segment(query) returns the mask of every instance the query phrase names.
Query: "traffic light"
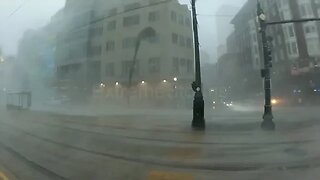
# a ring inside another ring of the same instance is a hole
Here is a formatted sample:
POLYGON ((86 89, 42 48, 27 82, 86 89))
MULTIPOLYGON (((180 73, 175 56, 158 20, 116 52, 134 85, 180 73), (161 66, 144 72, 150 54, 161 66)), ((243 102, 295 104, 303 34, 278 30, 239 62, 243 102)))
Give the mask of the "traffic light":
POLYGON ((268 36, 267 39, 267 53, 266 51, 267 59, 266 57, 268 67, 271 68, 272 68, 273 64, 272 63, 273 58, 272 55, 272 49, 273 45, 272 44, 273 38, 270 36, 268 36))
POLYGON ((272 59, 273 61, 272 55, 272 51, 270 47, 268 47, 267 54, 267 63, 269 68, 272 68, 273 64, 272 66, 272 59))

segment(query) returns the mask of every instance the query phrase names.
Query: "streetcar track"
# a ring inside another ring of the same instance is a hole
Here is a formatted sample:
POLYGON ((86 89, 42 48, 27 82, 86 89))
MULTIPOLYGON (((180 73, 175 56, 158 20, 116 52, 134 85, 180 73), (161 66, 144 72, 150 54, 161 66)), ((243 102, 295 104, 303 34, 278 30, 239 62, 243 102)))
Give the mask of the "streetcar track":
POLYGON ((0 143, 0 147, 6 151, 11 154, 18 159, 28 166, 43 174, 44 175, 45 175, 51 179, 62 180, 66 180, 68 179, 56 173, 55 172, 48 169, 33 161, 28 158, 12 148, 6 145, 5 143, 1 142, 0 143))
MULTIPOLYGON (((34 121, 39 122, 44 125, 66 129, 74 131, 78 131, 87 133, 92 134, 94 134, 111 137, 109 136, 127 139, 131 139, 143 141, 161 142, 177 144, 199 145, 204 145, 208 146, 213 145, 243 145, 248 146, 269 145, 287 145, 298 144, 302 144, 319 141, 320 140, 308 139, 310 140, 292 141, 266 142, 256 142, 252 143, 238 142, 229 142, 225 143, 215 142, 205 142, 207 141, 201 142, 189 141, 166 139, 149 138, 141 137, 137 137, 118 134, 110 133, 105 133, 94 131, 85 130, 77 128, 69 127, 63 125, 55 124, 50 123, 36 120, 31 120, 34 121)), ((103 126, 104 128, 113 129, 112 126, 103 126)), ((90 125, 91 126, 96 127, 100 127, 102 126, 91 124, 90 125)), ((87 125, 88 124, 82 123, 78 123, 79 124, 83 125, 87 125)), ((76 123, 78 122, 72 122, 72 124, 78 124, 76 123)), ((63 121, 65 120, 60 120, 63 121)))
POLYGON ((14 179, 19 180, 17 179, 21 179, 19 175, 11 170, 11 168, 9 168, 6 164, 2 163, 0 165, 1 166, 4 168, 5 168, 5 170, 11 174, 9 175, 14 177, 14 179))
POLYGON ((82 147, 75 146, 68 144, 60 142, 47 138, 41 137, 16 127, 7 124, 7 125, 19 130, 24 134, 34 138, 46 142, 44 143, 49 143, 57 145, 63 147, 80 151, 95 155, 129 162, 138 163, 148 164, 165 167, 176 168, 188 169, 201 170, 224 171, 229 171, 233 172, 240 171, 251 171, 265 169, 272 170, 272 169, 276 170, 287 169, 285 170, 296 169, 303 169, 319 167, 320 165, 320 157, 316 157, 311 160, 306 160, 302 162, 286 164, 282 163, 281 165, 276 166, 272 164, 264 163, 251 163, 235 165, 212 164, 196 163, 187 164, 185 163, 175 161, 167 162, 169 161, 157 160, 144 158, 138 158, 121 155, 114 154, 105 152, 100 152, 92 150, 87 149, 82 147), (315 163, 309 163, 313 161, 315 163))

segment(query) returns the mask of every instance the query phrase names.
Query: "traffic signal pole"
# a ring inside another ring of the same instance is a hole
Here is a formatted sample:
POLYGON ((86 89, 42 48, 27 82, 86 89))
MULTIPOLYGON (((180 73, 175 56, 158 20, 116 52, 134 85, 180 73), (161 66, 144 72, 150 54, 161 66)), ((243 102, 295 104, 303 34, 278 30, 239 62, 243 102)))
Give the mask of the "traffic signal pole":
POLYGON ((200 63, 200 54, 199 45, 198 26, 197 15, 195 1, 197 0, 192 0, 191 2, 192 8, 193 28, 194 32, 195 56, 195 82, 192 83, 192 89, 194 90, 195 94, 193 102, 193 114, 192 127, 197 130, 203 130, 205 129, 204 108, 204 102, 202 90, 201 72, 200 63))
POLYGON ((265 102, 263 120, 261 127, 264 130, 275 130, 275 124, 273 121, 272 105, 271 100, 271 73, 272 62, 270 42, 268 42, 268 39, 266 33, 267 25, 266 21, 266 17, 261 7, 260 3, 258 3, 257 12, 258 21, 260 26, 260 30, 262 41, 263 50, 264 64, 264 68, 261 72, 262 76, 264 79, 265 100, 265 102))
POLYGON ((314 21, 320 21, 320 18, 308 18, 302 19, 288 20, 272 22, 268 22, 266 21, 266 17, 259 1, 258 0, 257 9, 257 18, 259 25, 259 30, 261 34, 262 45, 263 47, 264 69, 262 69, 261 74, 264 79, 265 101, 263 120, 261 127, 264 130, 272 131, 275 130, 275 123, 273 122, 273 118, 271 98, 271 75, 272 61, 271 38, 268 37, 266 31, 268 26, 271 25, 277 25, 291 23, 298 23, 314 21))

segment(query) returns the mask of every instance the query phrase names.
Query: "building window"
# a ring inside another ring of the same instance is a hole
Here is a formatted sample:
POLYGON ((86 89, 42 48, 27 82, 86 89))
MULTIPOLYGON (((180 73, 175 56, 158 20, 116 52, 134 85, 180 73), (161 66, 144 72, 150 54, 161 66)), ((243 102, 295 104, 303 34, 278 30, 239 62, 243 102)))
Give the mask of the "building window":
POLYGON ((193 73, 194 71, 194 65, 193 60, 187 60, 187 72, 189 73, 193 73))
POLYGON ((306 8, 306 7, 303 3, 300 7, 300 12, 302 17, 306 16, 307 15, 306 8))
POLYGON ((160 58, 150 58, 149 61, 149 73, 151 74, 155 74, 160 72, 160 58))
POLYGON ((306 34, 316 32, 316 29, 314 25, 308 25, 306 26, 305 27, 305 32, 306 34))
POLYGON ((256 34, 252 34, 253 40, 253 42, 257 42, 257 39, 256 34))
POLYGON ((305 33, 307 34, 311 32, 310 29, 309 25, 308 27, 307 25, 305 28, 305 33))
POLYGON ((189 73, 188 72, 188 64, 189 64, 187 59, 182 58, 181 57, 179 66, 180 72, 180 73, 185 74, 189 73))
POLYGON ((160 19, 160 15, 159 11, 153 11, 155 12, 150 12, 149 15, 148 20, 149 18, 149 22, 155 22, 159 20, 160 19))
POLYGON ((280 46, 282 43, 281 36, 279 34, 277 37, 277 41, 280 46))
POLYGON ((178 44, 178 35, 176 33, 172 33, 172 43, 174 44, 178 44))
POLYGON ((185 25, 189 27, 190 25, 191 27, 191 21, 190 17, 186 17, 185 20, 185 25))
POLYGON ((177 22, 177 16, 176 12, 172 11, 171 12, 171 19, 173 22, 177 22))
MULTIPOLYGON (((124 78, 125 77, 129 76, 133 63, 132 61, 123 61, 122 64, 122 70, 121 74, 124 78)), ((134 68, 133 69, 133 73, 134 71, 133 75, 138 75, 139 73, 139 61, 137 60, 134 68)))
POLYGON ((179 62, 179 58, 175 57, 173 59, 173 67, 172 65, 173 69, 173 74, 175 75, 179 75, 180 73, 179 62))
POLYGON ((179 23, 180 25, 184 25, 184 16, 183 15, 179 15, 179 23))
POLYGON ((88 51, 88 56, 91 57, 96 56, 100 56, 101 54, 101 50, 102 50, 101 46, 93 46, 95 47, 90 47, 88 51))
POLYGON ((132 26, 134 25, 138 25, 140 22, 140 16, 138 15, 134 15, 132 16, 124 17, 123 22, 123 26, 126 27, 132 26))
POLYGON ((105 73, 107 77, 114 77, 115 73, 114 75, 114 63, 107 63, 106 66, 106 70, 105 68, 106 72, 105 73))
POLYGON ((107 53, 109 51, 114 51, 115 49, 115 42, 113 41, 109 41, 107 42, 106 43, 106 49, 107 53))
POLYGON ((153 37, 148 38, 148 42, 154 44, 156 44, 160 42, 159 34, 155 34, 155 36, 151 36, 153 37))
POLYGON ((292 42, 291 45, 292 49, 292 53, 295 54, 297 54, 297 43, 296 42, 292 42))
POLYGON ((124 7, 125 11, 127 11, 139 8, 140 7, 140 3, 133 3, 129 4, 124 7))
POLYGON ((186 44, 187 48, 192 48, 192 39, 191 38, 187 38, 186 40, 186 44))
POLYGON ((285 59, 284 50, 282 48, 280 51, 280 59, 283 60, 285 59))
POLYGON ((288 28, 289 32, 289 37, 294 37, 294 30, 292 25, 291 24, 288 28))
POLYGON ((186 45, 186 41, 184 37, 185 36, 180 35, 179 38, 179 45, 183 47, 187 46, 186 45))
POLYGON ((289 54, 292 54, 291 47, 289 43, 287 45, 287 49, 289 54))
POLYGON ((258 54, 258 50, 257 46, 254 46, 255 54, 258 54))
POLYGON ((115 20, 108 22, 108 23, 107 27, 108 31, 112 31, 116 29, 116 20, 115 20))
POLYGON ((90 38, 91 37, 101 36, 103 33, 103 27, 93 27, 95 28, 91 28, 89 31, 90 38))
POLYGON ((122 47, 126 49, 127 48, 134 48, 135 47, 136 41, 138 39, 134 38, 126 38, 124 39, 123 39, 122 43, 122 47))

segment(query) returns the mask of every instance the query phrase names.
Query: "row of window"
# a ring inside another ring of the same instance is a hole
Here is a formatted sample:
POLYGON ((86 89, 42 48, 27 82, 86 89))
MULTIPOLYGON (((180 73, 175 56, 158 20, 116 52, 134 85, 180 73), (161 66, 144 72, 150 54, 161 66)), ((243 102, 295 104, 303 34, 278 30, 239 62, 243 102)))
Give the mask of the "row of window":
MULTIPOLYGON (((184 35, 179 35, 175 33, 173 33, 172 36, 172 43, 175 44, 179 45, 182 47, 192 48, 193 47, 193 43, 191 38, 187 37, 182 36, 184 35)), ((122 40, 122 48, 126 49, 129 48, 134 48, 136 44, 137 38, 131 37, 129 37, 122 40)), ((106 50, 107 52, 116 50, 115 49, 115 41, 111 40, 106 42, 106 50)), ((153 37, 148 39, 148 42, 151 43, 156 44, 154 43, 159 43, 160 40, 159 35, 157 35, 153 37)))
MULTIPOLYGON (((130 27, 135 25, 139 25, 141 20, 139 13, 134 15, 128 16, 123 18, 123 27, 130 27)), ((155 22, 160 20, 160 12, 158 11, 152 11, 154 12, 149 12, 148 17, 148 21, 151 22, 155 22)), ((117 21, 115 20, 113 20, 109 22, 108 21, 107 28, 108 31, 112 31, 116 30, 117 26, 117 21)))
MULTIPOLYGON (((172 73, 175 75, 188 74, 193 73, 194 69, 194 64, 192 60, 183 58, 174 57, 173 59, 172 68, 172 73)), ((159 74, 161 71, 160 57, 154 57, 154 58, 150 58, 148 61, 148 73, 152 75, 153 74, 159 74)), ((122 61, 121 64, 121 76, 124 77, 128 76, 130 72, 132 65, 132 61, 122 61)), ((106 71, 105 75, 108 77, 114 77, 115 75, 115 62, 111 62, 106 64, 105 71, 106 71)), ((139 60, 138 60, 135 65, 134 71, 135 75, 139 75, 139 60)))
MULTIPOLYGON (((173 11, 171 13, 171 17, 172 21, 181 24, 179 25, 184 25, 188 27, 192 26, 191 25, 191 18, 189 17, 185 17, 182 15, 177 15, 177 13, 173 11)), ((128 27, 140 24, 140 21, 141 19, 139 14, 135 14, 135 15, 128 16, 123 18, 123 27, 128 27)), ((154 12, 149 12, 148 17, 148 21, 151 22, 155 22, 160 20, 160 12, 158 11, 152 11, 154 12)), ((107 26, 107 30, 109 31, 113 31, 116 30, 117 26, 117 21, 115 20, 108 22, 107 26)))
MULTIPOLYGON (((128 4, 124 6, 124 10, 125 12, 128 11, 136 9, 141 8, 141 4, 138 2, 133 2, 135 3, 128 4)), ((109 13, 110 16, 115 15, 118 13, 118 9, 116 8, 114 8, 110 10, 109 13)), ((160 3, 159 0, 149 0, 149 5, 151 5, 155 4, 160 3)))
POLYGON ((103 27, 93 27, 95 28, 91 28, 89 31, 89 36, 92 37, 101 36, 103 33, 103 27))
POLYGON ((173 60, 173 65, 172 63, 173 71, 174 75, 189 74, 193 72, 194 70, 194 64, 193 60, 182 58, 174 57, 173 60))
POLYGON ((171 11, 171 19, 172 21, 181 25, 186 25, 184 26, 190 27, 191 25, 191 18, 189 17, 185 17, 185 16, 181 14, 177 14, 175 11, 171 11))
POLYGON ((89 57, 100 56, 102 51, 102 47, 100 46, 92 46, 94 47, 89 47, 88 50, 88 55, 89 57))
MULTIPOLYGON (((192 39, 188 37, 184 37, 183 35, 179 35, 175 33, 172 33, 172 43, 178 45, 182 47, 192 48, 193 47, 193 43, 192 39)), ((129 38, 124 38, 122 41, 122 47, 123 49, 134 48, 136 44, 137 38, 135 37, 127 37, 129 38)), ((115 50, 116 46, 116 44, 114 40, 110 40, 106 42, 106 52, 110 52, 115 50)), ((97 47, 93 47, 89 49, 89 55, 93 56, 97 55, 101 55, 101 46, 97 47)), ((160 40, 159 35, 157 35, 153 37, 148 39, 147 41, 154 44, 159 43, 160 40)))
POLYGON ((297 43, 296 42, 292 42, 287 44, 288 53, 294 55, 296 55, 298 52, 297 43))
MULTIPOLYGON (((150 58, 148 61, 148 73, 151 74, 156 74, 160 73, 160 68, 161 70, 160 63, 160 58, 150 58)), ((121 64, 121 76, 124 77, 129 76, 129 74, 131 70, 132 64, 133 66, 132 61, 122 61, 121 64)), ((115 63, 111 62, 106 64, 106 69, 105 67, 107 77, 114 77, 115 75, 115 63)), ((138 75, 139 73, 139 60, 137 60, 137 61, 134 68, 134 75, 138 75)))
MULTIPOLYGON (((122 47, 123 49, 134 48, 136 44, 137 38, 131 37, 129 37, 122 40, 122 47)), ((107 52, 114 51, 115 49, 115 41, 111 40, 106 42, 106 50, 107 52)), ((147 41, 150 43, 154 44, 159 43, 160 39, 159 41, 159 37, 157 34, 156 36, 148 39, 147 41)))
POLYGON ((191 38, 183 36, 184 35, 179 35, 176 33, 172 33, 172 42, 173 44, 180 45, 182 47, 192 48, 193 46, 193 42, 191 38))

